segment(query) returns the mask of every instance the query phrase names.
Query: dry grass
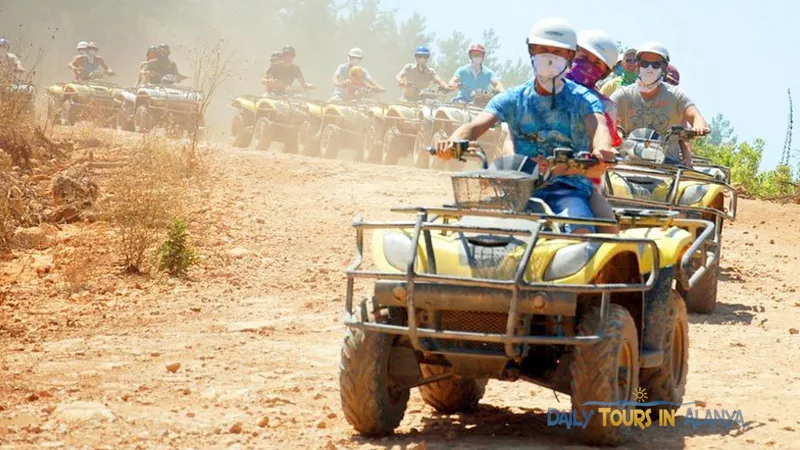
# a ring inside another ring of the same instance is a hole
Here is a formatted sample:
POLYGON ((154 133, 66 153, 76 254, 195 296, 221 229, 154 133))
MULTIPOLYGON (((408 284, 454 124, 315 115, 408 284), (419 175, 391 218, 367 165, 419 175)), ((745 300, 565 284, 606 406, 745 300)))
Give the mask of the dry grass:
POLYGON ((153 136, 145 136, 135 148, 125 150, 131 153, 128 162, 114 177, 114 183, 107 204, 102 207, 107 218, 119 228, 119 255, 125 271, 132 273, 140 273, 148 270, 152 263, 150 256, 156 245, 162 241, 173 217, 183 215, 186 200, 197 186, 202 185, 210 170, 209 153, 199 152, 188 157, 184 147, 166 139, 153 136))

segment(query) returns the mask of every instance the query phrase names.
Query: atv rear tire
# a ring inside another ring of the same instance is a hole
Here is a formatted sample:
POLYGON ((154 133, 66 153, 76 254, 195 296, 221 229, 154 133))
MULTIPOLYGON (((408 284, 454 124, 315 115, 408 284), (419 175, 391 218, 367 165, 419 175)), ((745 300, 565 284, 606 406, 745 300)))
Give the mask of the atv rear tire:
MULTIPOLYGON (((431 156, 429 159, 429 168, 433 170, 439 170, 443 171, 448 169, 450 165, 450 161, 444 160, 435 156, 431 156)), ((432 143, 442 140, 446 140, 449 136, 444 130, 438 130, 433 134, 432 139, 432 143)))
MULTIPOLYGON (((688 370, 689 343, 687 309, 685 303, 678 293, 671 292, 666 314, 652 318, 654 321, 652 326, 665 328, 664 341, 661 345, 663 352, 663 361, 660 367, 642 369, 640 376, 640 386, 646 390, 648 396, 647 401, 666 401, 678 404, 682 402, 685 390, 688 370)), ((655 409, 677 410, 679 406, 673 405, 658 405, 655 409)))
POLYGON ((332 159, 336 159, 338 156, 342 146, 342 136, 341 127, 330 124, 325 126, 324 131, 323 129, 320 144, 320 153, 323 158, 332 159))
MULTIPOLYGON (((425 402, 441 413, 450 414, 475 410, 485 391, 487 379, 474 379, 452 378, 450 379, 419 386, 420 394, 425 402)), ((447 372, 449 368, 441 366, 422 364, 420 366, 423 378, 427 378, 440 375, 447 372)))
POLYGON ((378 132, 375 126, 370 126, 367 130, 364 136, 364 139, 362 155, 362 162, 377 164, 382 161, 382 155, 381 153, 382 149, 381 142, 377 142, 378 132))
MULTIPOLYGON (((625 402, 634 401, 634 390, 638 387, 640 356, 636 325, 629 312, 620 305, 610 304, 607 321, 603 330, 597 329, 601 316, 599 307, 592 307, 583 313, 578 326, 577 336, 588 336, 603 332, 604 336, 602 340, 592 345, 575 346, 572 352, 572 360, 570 365, 572 406, 574 411, 591 409, 596 412, 583 431, 583 438, 588 443, 598 445, 615 445, 621 442, 627 431, 626 427, 603 426, 598 409, 603 406, 584 406, 585 402, 625 402)), ((628 406, 620 406, 623 411, 633 409, 628 406)))
POLYGON ((231 131, 233 138, 232 146, 236 148, 248 148, 252 140, 253 132, 252 125, 245 115, 241 108, 234 117, 231 126, 231 131))
POLYGON ((152 113, 147 105, 141 105, 136 108, 134 116, 134 123, 135 131, 139 133, 146 133, 152 130, 154 123, 154 119, 152 113))
POLYGON ((256 121, 254 128, 253 137, 256 139, 255 148, 259 150, 269 150, 272 142, 272 134, 273 130, 267 118, 261 118, 256 121))
POLYGON ((412 163, 414 167, 421 168, 429 168, 429 160, 432 156, 427 152, 426 147, 430 144, 425 140, 425 136, 422 132, 418 133, 414 143, 414 147, 412 157, 412 163))
POLYGON ((382 164, 387 165, 397 165, 403 152, 404 136, 400 136, 400 132, 397 128, 393 127, 388 129, 384 135, 381 155, 382 157, 382 164))
MULTIPOLYGON (((346 420, 362 435, 376 437, 389 435, 400 423, 404 415, 411 390, 391 391, 395 384, 389 376, 389 354, 396 338, 390 334, 370 332, 351 328, 346 328, 343 348, 341 352, 340 377, 340 392, 342 407, 346 420)), ((375 314, 366 311, 371 302, 364 302, 356 313, 361 315, 362 319, 372 318, 375 314)))
POLYGON ((306 121, 301 124, 298 133, 298 141, 302 147, 301 154, 307 156, 316 157, 320 156, 320 139, 316 136, 318 128, 312 122, 306 121))
POLYGON ((711 314, 715 308, 717 297, 717 290, 720 271, 719 263, 717 260, 712 267, 708 268, 705 274, 700 278, 692 289, 687 290, 678 282, 678 291, 685 300, 688 311, 693 313, 706 314, 711 314))

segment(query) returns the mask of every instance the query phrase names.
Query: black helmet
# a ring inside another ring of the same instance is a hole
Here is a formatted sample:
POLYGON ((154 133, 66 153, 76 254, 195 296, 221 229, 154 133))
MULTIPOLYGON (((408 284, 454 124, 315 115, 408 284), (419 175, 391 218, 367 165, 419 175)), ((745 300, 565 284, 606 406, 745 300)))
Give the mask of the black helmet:
POLYGON ((284 47, 283 46, 282 53, 285 55, 291 55, 292 57, 296 56, 296 53, 294 47, 288 45, 284 47))

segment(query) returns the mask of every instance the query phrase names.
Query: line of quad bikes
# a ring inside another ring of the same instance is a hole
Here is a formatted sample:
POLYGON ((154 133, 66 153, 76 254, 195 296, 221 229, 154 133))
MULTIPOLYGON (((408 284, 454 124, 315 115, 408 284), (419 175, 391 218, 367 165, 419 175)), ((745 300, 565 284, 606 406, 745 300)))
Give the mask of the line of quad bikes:
MULTIPOLYGON (((645 388, 648 402, 669 402, 652 408, 676 410, 682 402, 688 375, 689 335, 688 313, 712 314, 716 305, 724 224, 736 217, 737 197, 729 169, 696 157, 694 168, 663 164, 663 151, 672 139, 692 139, 692 133, 679 127, 658 138, 645 129, 627 136, 621 153, 626 157, 606 172, 602 185, 617 219, 578 219, 554 215, 547 204, 532 195, 549 181, 549 172, 528 174, 500 165, 487 169, 506 137, 502 127, 494 128, 478 142, 459 142, 449 167, 431 155, 431 145, 477 114, 489 95, 477 95, 477 104, 457 105, 443 100, 438 92, 421 92, 420 101, 383 104, 365 97, 351 102, 320 102, 297 95, 240 96, 232 101, 234 146, 268 149, 273 142, 282 142, 284 152, 337 159, 342 148, 354 149, 359 160, 390 165, 409 155, 416 167, 453 168, 472 156, 481 160, 483 169, 451 173, 454 198, 444 205, 396 208, 391 210, 410 218, 404 221, 376 222, 354 219, 356 257, 347 270, 344 311, 346 330, 340 365, 341 401, 346 420, 363 436, 390 435, 403 419, 411 388, 420 388, 423 400, 439 412, 450 414, 476 409, 489 379, 529 381, 571 396, 574 411, 595 412, 594 419, 578 430, 586 443, 615 445, 623 442, 631 427, 603 426, 598 410, 602 405, 586 406, 586 402, 622 403, 611 407, 633 414, 636 388, 645 388), (570 234, 566 226, 618 226, 618 233, 570 234), (353 298, 359 283, 368 283, 369 297, 353 298)), ((195 116, 203 94, 170 82, 127 89, 101 81, 59 84, 48 89, 51 116, 68 125, 98 107, 109 125, 144 132, 155 126, 184 130, 203 121, 195 116)), ((555 150, 550 162, 583 169, 597 163, 591 156, 564 148, 555 150)))

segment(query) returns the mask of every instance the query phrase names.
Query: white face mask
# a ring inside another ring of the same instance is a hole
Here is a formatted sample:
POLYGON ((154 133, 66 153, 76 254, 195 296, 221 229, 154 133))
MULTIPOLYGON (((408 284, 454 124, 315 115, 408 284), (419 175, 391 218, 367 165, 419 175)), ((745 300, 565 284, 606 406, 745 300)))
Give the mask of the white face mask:
POLYGON ((649 67, 647 68, 640 68, 637 83, 638 88, 640 92, 651 92, 659 86, 662 74, 662 70, 649 67))
POLYGON ((563 87, 564 83, 563 80, 568 63, 567 59, 557 55, 546 53, 532 55, 531 60, 535 76, 541 87, 552 94, 555 80, 555 93, 559 93, 563 87))
POLYGON ((483 61, 483 57, 477 56, 471 58, 471 62, 474 67, 480 67, 483 61))

